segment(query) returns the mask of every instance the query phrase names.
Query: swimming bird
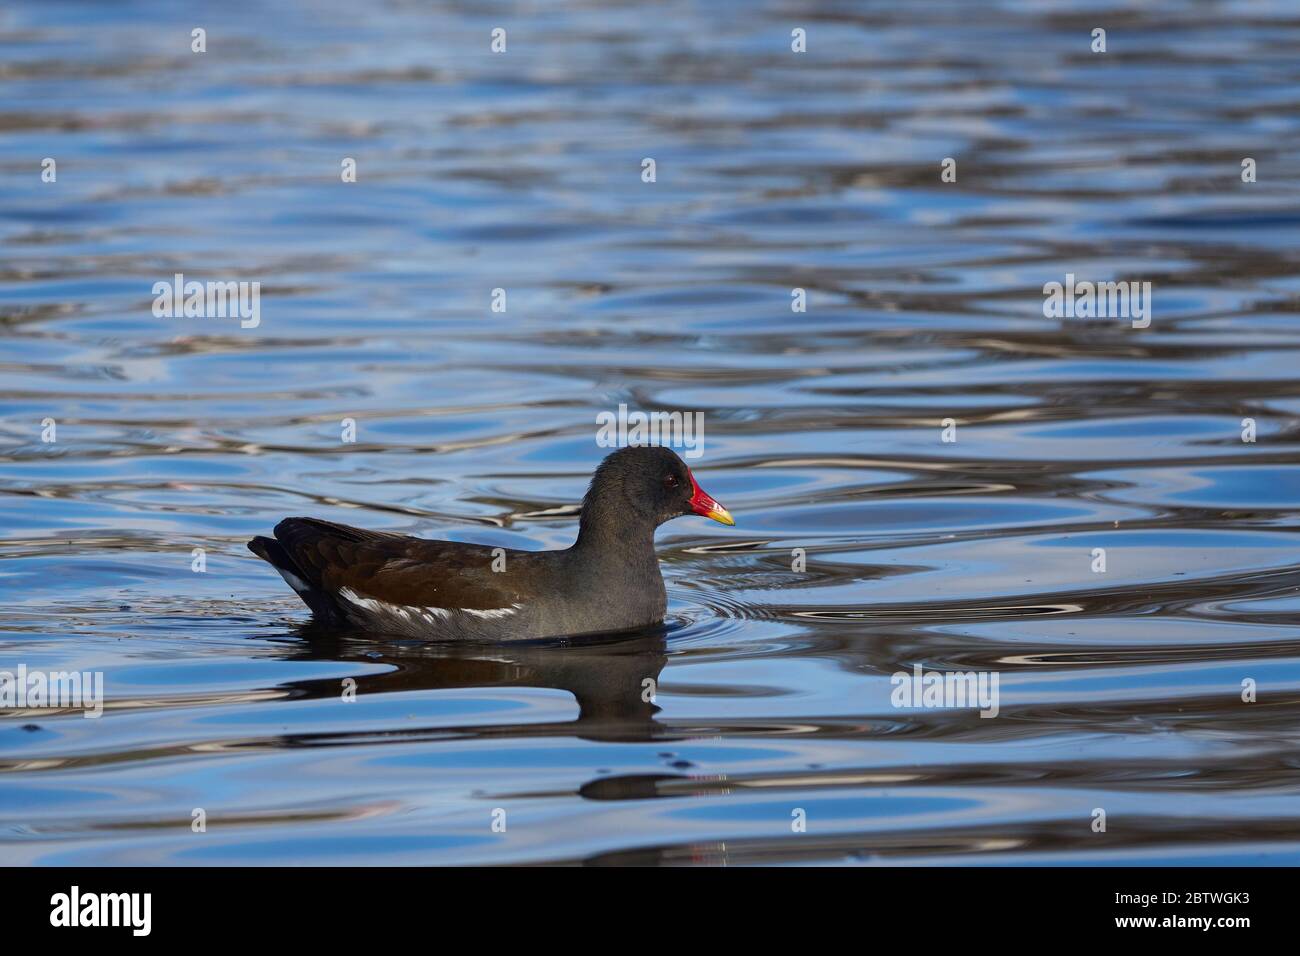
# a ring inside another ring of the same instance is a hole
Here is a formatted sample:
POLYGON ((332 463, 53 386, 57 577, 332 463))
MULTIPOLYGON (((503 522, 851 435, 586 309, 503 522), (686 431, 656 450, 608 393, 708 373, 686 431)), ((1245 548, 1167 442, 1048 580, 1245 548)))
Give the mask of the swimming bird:
POLYGON ((274 527, 274 539, 258 535, 247 544, 251 551, 271 564, 323 624, 356 627, 416 639, 496 642, 634 630, 662 623, 666 608, 666 593, 654 545, 654 532, 661 523, 691 513, 733 526, 732 515, 701 488, 688 467, 670 448, 635 445, 613 452, 597 467, 582 504, 577 540, 568 549, 530 552, 366 530, 307 517, 287 517, 274 527))

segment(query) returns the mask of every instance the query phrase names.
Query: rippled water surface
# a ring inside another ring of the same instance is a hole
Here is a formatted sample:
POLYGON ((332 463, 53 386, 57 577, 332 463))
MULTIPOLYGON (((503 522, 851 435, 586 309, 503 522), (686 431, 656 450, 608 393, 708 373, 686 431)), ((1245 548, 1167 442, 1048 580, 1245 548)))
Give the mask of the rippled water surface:
POLYGON ((1297 565, 1300 300, 1300 8, 1290 2, 1004 3, 354 4, 16 3, 0 13, 0 667, 102 671, 108 700, 102 719, 35 709, 0 712, 0 861, 43 864, 986 862, 1300 863, 1300 576, 1297 565), (537 646, 451 647, 301 631, 307 609, 243 544, 287 514, 518 548, 567 547, 597 448, 594 416, 618 405, 705 413, 701 482, 738 517, 736 528, 682 518, 657 536, 671 605, 665 633, 537 646), (1067 276, 1152 282, 1153 323, 1044 318, 1043 285, 1067 276), (151 286, 174 275, 262 282, 261 322, 153 316, 151 286), (893 707, 891 675, 916 668, 998 673, 1001 713, 893 707), (1107 28, 1107 53, 1090 52, 1092 28, 1107 28), (495 26, 507 29, 507 53, 487 49, 495 26), (207 53, 189 52, 194 27, 207 29, 207 53), (790 52, 793 28, 807 30, 808 53, 790 52), (808 312, 791 312, 791 289, 807 290, 808 312), (358 182, 341 182, 342 158, 357 160, 358 182), (944 157, 957 159, 957 182, 939 181, 944 157), (1258 182, 1241 182, 1242 158, 1257 161, 1258 182), (41 182, 42 158, 57 160, 57 182, 41 182))

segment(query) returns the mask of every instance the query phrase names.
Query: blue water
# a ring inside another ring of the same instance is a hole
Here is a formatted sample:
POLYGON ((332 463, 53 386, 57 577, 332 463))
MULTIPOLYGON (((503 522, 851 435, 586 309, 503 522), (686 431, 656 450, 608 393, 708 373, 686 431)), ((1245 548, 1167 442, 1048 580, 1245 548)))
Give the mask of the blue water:
POLYGON ((1300 563, 1299 559, 1300 9, 1286 0, 1072 4, 1051 2, 537 4, 24 2, 0 10, 0 669, 102 672, 105 712, 0 707, 0 862, 12 864, 799 863, 1300 863, 1300 563), (689 463, 738 525, 675 520, 657 536, 671 607, 664 632, 529 646, 440 646, 303 630, 308 611, 243 542, 290 514, 515 548, 567 547, 576 532, 576 504, 597 461, 596 416, 618 408, 704 412, 704 456, 689 463), (1044 317, 1044 285, 1066 278, 1152 282, 1152 324, 1044 317), (261 282, 260 319, 154 317, 152 286, 174 276, 261 282), (999 675, 999 713, 893 705, 891 675, 915 668, 999 675), (493 27, 507 30, 506 53, 489 51, 493 27), (807 30, 807 53, 790 51, 792 29, 807 30), (1107 52, 1091 52, 1093 27, 1107 29, 1107 52))

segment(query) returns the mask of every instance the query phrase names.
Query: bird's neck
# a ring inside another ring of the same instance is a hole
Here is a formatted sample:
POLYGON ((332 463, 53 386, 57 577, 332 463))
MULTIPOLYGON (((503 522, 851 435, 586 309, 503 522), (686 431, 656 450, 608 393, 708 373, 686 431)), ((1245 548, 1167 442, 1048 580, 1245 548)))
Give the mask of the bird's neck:
POLYGON ((657 563, 654 544, 655 524, 650 520, 625 508, 610 507, 606 501, 590 499, 584 502, 577 539, 571 550, 576 558, 598 562, 607 567, 627 566, 635 568, 657 563))
POLYGON ((655 522, 623 506, 615 508, 591 507, 591 501, 585 501, 577 541, 567 552, 568 578, 575 583, 579 599, 592 602, 592 612, 602 623, 603 628, 611 631, 642 627, 661 621, 666 610, 666 592, 654 545, 655 522))

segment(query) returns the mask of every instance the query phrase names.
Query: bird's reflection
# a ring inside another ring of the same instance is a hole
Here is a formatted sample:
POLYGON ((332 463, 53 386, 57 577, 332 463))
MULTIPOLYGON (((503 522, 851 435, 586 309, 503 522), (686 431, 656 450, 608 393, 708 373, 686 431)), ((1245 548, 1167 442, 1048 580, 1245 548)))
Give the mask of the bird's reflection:
MULTIPOLYGON (((505 732, 537 734, 560 733, 601 741, 645 741, 659 736, 663 729, 655 717, 660 709, 653 701, 661 672, 666 662, 666 629, 564 642, 517 642, 495 645, 435 644, 404 641, 366 632, 325 628, 311 623, 296 628, 294 659, 344 661, 392 665, 392 671, 357 676, 357 693, 381 693, 420 690, 507 687, 556 688, 573 694, 580 710, 576 721, 496 728, 505 732)), ((330 682, 329 694, 337 693, 337 682, 330 682)), ((304 685, 312 695, 320 689, 304 685)))

